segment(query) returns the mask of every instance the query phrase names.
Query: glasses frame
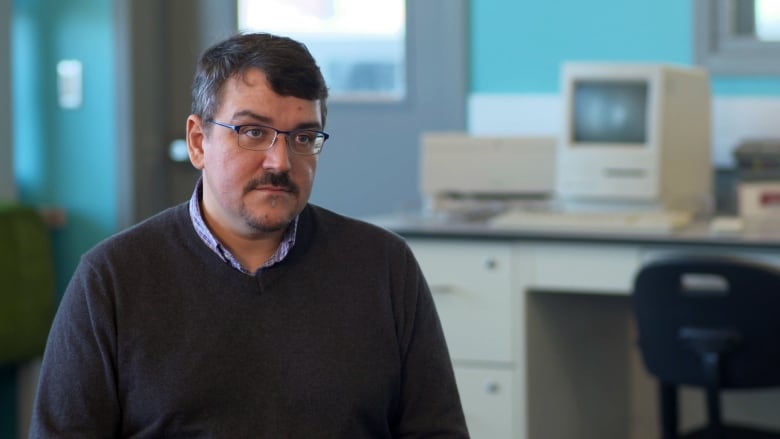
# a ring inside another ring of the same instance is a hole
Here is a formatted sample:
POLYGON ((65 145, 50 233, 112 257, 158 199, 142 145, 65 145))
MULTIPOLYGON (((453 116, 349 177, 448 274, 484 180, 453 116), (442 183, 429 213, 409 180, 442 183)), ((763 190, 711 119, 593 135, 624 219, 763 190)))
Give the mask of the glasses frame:
POLYGON ((237 144, 240 148, 252 151, 267 151, 273 148, 280 134, 285 134, 285 143, 289 151, 297 155, 308 156, 319 154, 322 150, 326 141, 331 136, 327 133, 319 130, 307 128, 296 129, 287 131, 277 129, 271 126, 254 123, 250 124, 232 125, 212 119, 207 119, 206 122, 210 123, 230 129, 236 133, 236 138, 237 144), (253 127, 266 128, 274 131, 275 133, 273 138, 270 142, 267 147, 258 149, 242 146, 240 141, 241 129, 245 127, 253 127), (310 153, 303 153, 295 150, 291 145, 290 141, 291 135, 301 132, 313 132, 322 135, 323 140, 319 147, 314 151, 310 153))

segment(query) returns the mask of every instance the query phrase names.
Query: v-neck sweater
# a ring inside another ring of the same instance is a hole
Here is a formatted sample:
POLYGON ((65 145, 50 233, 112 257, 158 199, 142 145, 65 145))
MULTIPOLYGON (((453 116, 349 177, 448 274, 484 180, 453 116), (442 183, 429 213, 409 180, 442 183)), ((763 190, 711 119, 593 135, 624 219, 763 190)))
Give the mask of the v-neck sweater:
POLYGON ((250 277, 223 262, 195 234, 185 202, 104 241, 83 256, 58 308, 44 356, 31 428, 31 437, 86 437, 333 438, 468 437, 448 352, 430 292, 415 258, 402 238, 381 228, 309 204, 300 215, 296 242, 284 260, 250 277))

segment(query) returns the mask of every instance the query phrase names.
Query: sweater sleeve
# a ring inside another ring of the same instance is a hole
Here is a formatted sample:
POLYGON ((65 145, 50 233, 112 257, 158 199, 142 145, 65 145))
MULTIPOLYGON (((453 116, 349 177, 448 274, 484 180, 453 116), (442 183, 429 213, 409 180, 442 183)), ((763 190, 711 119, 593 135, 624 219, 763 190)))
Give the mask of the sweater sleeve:
POLYGON ((400 284, 403 290, 405 315, 403 324, 398 326, 401 331, 402 363, 401 416, 398 430, 398 438, 469 438, 454 375, 453 368, 431 292, 418 264, 410 250, 406 247, 406 276, 400 284))
POLYGON ((117 437, 120 415, 120 410, 116 392, 115 352, 116 340, 113 319, 113 308, 106 284, 86 260, 82 259, 68 286, 60 304, 51 328, 41 368, 39 382, 30 428, 30 438, 117 437))

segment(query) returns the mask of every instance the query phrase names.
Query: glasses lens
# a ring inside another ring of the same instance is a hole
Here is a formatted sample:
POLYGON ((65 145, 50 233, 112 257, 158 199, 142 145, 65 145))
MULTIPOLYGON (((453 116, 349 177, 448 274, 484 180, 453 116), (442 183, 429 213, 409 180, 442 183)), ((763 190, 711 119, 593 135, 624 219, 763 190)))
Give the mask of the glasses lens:
POLYGON ((322 132, 311 130, 297 130, 290 133, 288 137, 288 142, 290 147, 295 153, 305 155, 317 154, 320 151, 325 140, 325 136, 322 132))
POLYGON ((270 127, 247 125, 241 127, 238 138, 239 144, 242 148, 254 150, 264 150, 270 148, 276 135, 276 131, 270 127))
MULTIPOLYGON (((261 151, 270 149, 273 145, 279 133, 275 128, 259 125, 242 125, 238 132, 238 144, 241 148, 261 151)), ((301 155, 311 155, 319 153, 328 135, 320 131, 303 129, 304 130, 295 130, 288 133, 284 132, 287 145, 293 153, 301 155)))

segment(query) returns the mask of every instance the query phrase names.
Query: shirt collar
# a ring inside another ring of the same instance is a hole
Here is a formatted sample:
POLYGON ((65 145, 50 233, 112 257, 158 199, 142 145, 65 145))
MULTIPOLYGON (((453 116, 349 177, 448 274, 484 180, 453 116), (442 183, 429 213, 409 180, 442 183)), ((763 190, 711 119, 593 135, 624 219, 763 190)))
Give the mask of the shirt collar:
MULTIPOLYGON (((200 178, 197 183, 189 202, 189 212, 194 229, 204 244, 225 262, 243 273, 250 275, 255 275, 244 267, 238 261, 225 246, 220 243, 218 239, 214 236, 206 224, 203 218, 200 203, 202 199, 202 178, 200 178)), ((298 216, 296 216, 287 228, 283 236, 281 243, 275 252, 263 265, 260 270, 271 266, 285 259, 290 250, 294 245, 297 232, 298 216)))

